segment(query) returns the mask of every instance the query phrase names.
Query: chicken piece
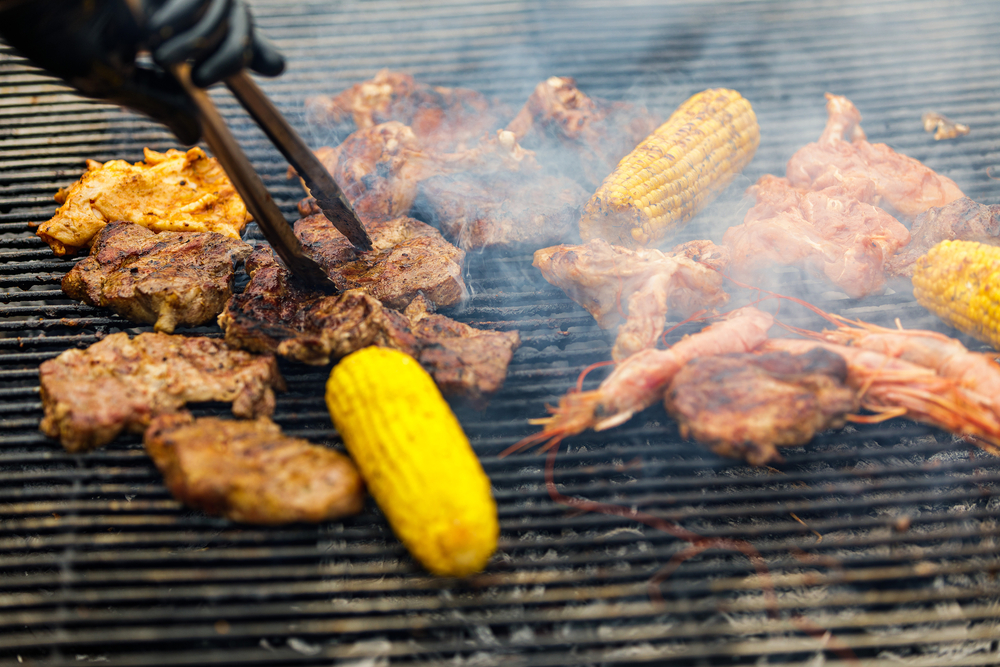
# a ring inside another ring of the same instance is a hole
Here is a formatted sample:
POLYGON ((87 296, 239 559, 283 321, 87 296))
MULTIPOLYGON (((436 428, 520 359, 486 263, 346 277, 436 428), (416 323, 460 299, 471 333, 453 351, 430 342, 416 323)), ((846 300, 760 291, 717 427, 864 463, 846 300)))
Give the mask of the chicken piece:
POLYGON ((931 208, 917 217, 912 226, 910 243, 889 260, 888 271, 894 275, 912 277, 916 260, 941 241, 948 240, 972 241, 995 246, 1000 245, 1000 206, 979 204, 964 196, 942 207, 931 208))
POLYGON ((535 249, 572 240, 578 236, 576 223, 588 195, 578 183, 565 177, 546 175, 498 174, 487 177, 473 173, 466 172, 452 176, 438 176, 421 183, 421 195, 416 208, 462 250, 497 248, 535 249))
POLYGON ((641 350, 654 346, 664 329, 667 312, 684 319, 700 309, 711 309, 726 302, 729 296, 722 290, 723 277, 720 273, 682 254, 667 254, 655 249, 630 249, 611 245, 599 238, 582 245, 561 245, 535 251, 533 266, 539 268, 547 281, 563 289, 570 298, 588 310, 602 328, 608 329, 622 321, 612 352, 613 357, 617 362, 641 350))
POLYGON ((396 121, 408 126, 428 149, 438 152, 453 152, 469 148, 482 136, 500 128, 512 114, 506 106, 473 90, 432 86, 414 81, 412 76, 382 69, 373 79, 357 84, 335 96, 313 96, 306 99, 306 114, 309 121, 334 130, 342 138, 356 130, 362 130, 390 121, 396 121))
POLYGON ((61 205, 54 217, 38 226, 37 234, 59 255, 72 255, 89 246, 103 227, 111 221, 133 222, 155 231, 214 232, 236 239, 251 219, 243 202, 216 159, 208 157, 201 148, 193 147, 185 152, 172 149, 163 154, 144 148, 145 161, 131 164, 119 159, 103 163, 87 160, 87 170, 78 182, 56 194, 55 199, 61 205))
POLYGON ((60 439, 67 451, 75 452, 93 449, 108 443, 124 430, 141 433, 155 416, 179 411, 186 403, 212 401, 231 402, 233 414, 242 417, 269 416, 275 409, 275 390, 284 390, 284 384, 273 355, 256 355, 230 348, 219 340, 203 337, 187 337, 156 333, 142 333, 131 339, 125 332, 110 335, 84 350, 71 349, 40 365, 41 397, 45 414, 39 427, 47 436, 60 439))
POLYGON ((178 501, 213 515, 221 515, 238 522, 269 525, 303 522, 315 523, 360 513, 365 500, 364 484, 353 462, 338 451, 283 434, 279 426, 266 417, 249 420, 229 420, 210 417, 195 419, 188 413, 161 415, 153 420, 143 436, 145 449, 164 476, 166 486, 178 501))
POLYGON ((731 275, 738 280, 753 283, 766 271, 776 266, 797 266, 819 276, 824 276, 853 298, 880 293, 885 287, 885 262, 909 241, 909 231, 889 214, 875 206, 863 202, 869 199, 874 186, 869 182, 854 181, 849 184, 834 185, 817 191, 807 191, 792 187, 787 179, 765 174, 746 192, 758 202, 746 214, 743 224, 729 228, 723 236, 723 245, 729 249, 731 275))
POLYGON ((416 358, 432 376, 445 394, 465 397, 475 406, 483 406, 487 398, 502 386, 510 360, 520 341, 518 333, 480 330, 432 313, 432 303, 421 295, 416 296, 403 314, 388 308, 361 290, 349 290, 333 297, 304 290, 292 283, 288 271, 277 263, 272 253, 261 248, 246 263, 252 278, 244 292, 232 298, 219 320, 230 345, 254 351, 271 352, 308 364, 323 365, 364 347, 376 345, 400 350, 416 358))
POLYGON ((751 465, 760 465, 783 460, 775 447, 805 444, 819 431, 844 426, 846 414, 856 411, 859 406, 857 393, 845 384, 848 370, 846 361, 835 353, 817 347, 796 357, 784 351, 759 354, 737 353, 693 359, 675 375, 664 397, 665 408, 677 419, 682 437, 692 437, 722 456, 746 459, 751 465))
POLYGON ((506 127, 519 142, 547 151, 569 149, 574 155, 574 159, 567 161, 563 156, 560 162, 567 170, 567 175, 579 180, 592 190, 613 171, 618 162, 659 126, 660 122, 640 106, 619 102, 612 102, 588 97, 578 89, 574 78, 553 76, 538 85, 517 115, 506 127))
POLYGON ((958 123, 943 115, 935 112, 928 112, 922 115, 922 122, 925 132, 934 132, 934 139, 937 141, 944 139, 951 139, 966 135, 970 132, 970 127, 964 124, 958 123))
POLYGON ((171 334, 176 326, 197 326, 213 320, 221 312, 232 293, 235 267, 249 256, 253 248, 242 241, 211 232, 197 233, 163 232, 157 234, 139 225, 127 222, 111 222, 98 234, 89 256, 76 264, 62 279, 62 289, 67 296, 94 306, 108 307, 120 315, 138 323, 153 323, 157 331, 171 334))
POLYGON ((870 144, 860 126, 861 116, 858 110, 847 98, 826 93, 828 123, 818 142, 809 144, 796 152, 787 164, 786 175, 792 186, 803 189, 820 190, 833 185, 842 185, 855 180, 872 185, 871 189, 860 186, 848 186, 868 195, 862 202, 880 207, 911 220, 931 207, 941 207, 965 195, 952 180, 936 173, 915 159, 897 153, 884 144, 870 144))
POLYGON ((307 216, 294 223, 295 233, 309 253, 321 266, 340 290, 362 289, 391 308, 404 309, 420 292, 437 306, 453 305, 465 299, 468 293, 462 275, 465 253, 446 241, 438 230, 413 218, 403 217, 386 221, 365 221, 365 225, 373 244, 373 251, 361 253, 326 219, 312 200, 301 201, 299 211, 307 216))

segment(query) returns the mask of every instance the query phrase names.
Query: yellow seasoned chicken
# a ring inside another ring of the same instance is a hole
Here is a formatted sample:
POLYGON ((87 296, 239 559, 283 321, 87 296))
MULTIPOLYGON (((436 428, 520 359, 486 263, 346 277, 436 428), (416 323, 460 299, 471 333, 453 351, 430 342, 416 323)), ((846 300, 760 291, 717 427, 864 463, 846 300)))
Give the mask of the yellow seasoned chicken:
POLYGON ((216 159, 208 157, 201 148, 193 147, 185 152, 173 149, 161 153, 144 148, 145 161, 131 164, 123 160, 113 160, 102 164, 92 160, 87 161, 88 169, 75 184, 58 192, 54 198, 61 206, 52 219, 40 225, 36 233, 50 245, 57 255, 71 255, 89 246, 104 226, 111 221, 131 221, 153 231, 214 232, 238 239, 242 230, 251 219, 243 202, 216 159))

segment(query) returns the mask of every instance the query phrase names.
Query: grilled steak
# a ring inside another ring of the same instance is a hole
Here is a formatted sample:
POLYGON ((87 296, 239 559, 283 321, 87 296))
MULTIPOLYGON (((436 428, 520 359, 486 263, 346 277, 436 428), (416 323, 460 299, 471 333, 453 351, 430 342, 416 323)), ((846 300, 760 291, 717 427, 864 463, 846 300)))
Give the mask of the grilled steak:
POLYGON ((176 326, 196 326, 214 319, 222 310, 232 291, 235 265, 249 257, 252 247, 242 241, 211 232, 199 233, 164 232, 157 234, 139 225, 126 222, 114 222, 105 226, 97 236, 90 256, 77 263, 62 281, 62 288, 68 297, 96 306, 108 307, 120 315, 136 322, 153 323, 157 331, 172 333, 176 326))
POLYGON ((414 299, 404 314, 388 308, 361 290, 349 290, 333 297, 305 291, 290 281, 289 271, 278 265, 270 251, 261 248, 246 262, 252 278, 244 292, 232 298, 218 321, 226 333, 226 343, 253 351, 272 352, 309 364, 322 365, 367 346, 377 345, 398 349, 415 357, 428 371, 446 394, 462 396, 479 405, 502 385, 510 359, 519 342, 518 333, 479 330, 440 315, 431 314, 431 304, 421 294, 414 299))
POLYGON ((144 446, 161 472, 172 495, 184 504, 236 521, 255 524, 281 524, 295 522, 320 522, 358 513, 363 507, 365 495, 363 482, 352 460, 337 451, 284 435, 279 426, 266 417, 249 420, 228 420, 209 417, 195 419, 187 413, 161 415, 153 420, 144 435, 144 446))
POLYGON ((295 223, 295 233, 313 258, 318 262, 340 290, 362 289, 390 307, 403 309, 419 292, 440 306, 454 305, 466 297, 467 291, 462 276, 465 253, 446 241, 436 229, 412 218, 403 217, 385 221, 365 220, 365 227, 371 238, 375 250, 359 254, 352 244, 320 213, 311 197, 301 203, 299 209, 305 217, 295 223))
POLYGON ((453 152, 469 147, 481 137, 502 126, 511 113, 506 106, 477 92, 468 89, 433 86, 417 82, 410 75, 382 70, 373 79, 359 83, 335 96, 316 96, 306 99, 306 111, 309 121, 331 129, 342 139, 352 132, 390 121, 396 121, 409 126, 427 147, 439 152, 453 152))
POLYGON ((547 281, 563 289, 569 297, 588 310, 602 328, 610 328, 622 322, 612 352, 613 359, 620 361, 641 350, 654 346, 664 329, 667 312, 682 319, 701 309, 709 309, 726 302, 729 296, 722 290, 723 280, 720 273, 692 259, 685 253, 667 254, 655 249, 630 249, 611 245, 599 238, 582 245, 560 245, 535 251, 533 265, 539 268, 547 281))
POLYGON ((36 233, 50 245, 57 255, 71 255, 92 244, 94 238, 107 223, 114 221, 129 221, 156 231, 198 232, 213 231, 238 239, 242 230, 251 219, 242 200, 216 159, 208 157, 201 148, 193 147, 185 152, 172 149, 163 154, 144 148, 145 161, 131 164, 121 159, 103 163, 87 160, 87 170, 75 184, 58 192, 54 198, 61 206, 52 219, 40 225, 36 233))
POLYGON ((839 355, 818 347, 798 356, 782 352, 759 354, 739 353, 696 358, 686 364, 673 379, 664 397, 665 408, 677 419, 683 438, 692 437, 721 455, 745 459, 754 466, 782 460, 776 447, 803 444, 811 440, 817 431, 844 426, 846 414, 859 409, 857 392, 845 385, 848 370, 846 361, 839 355))
POLYGON ((581 186, 569 178, 542 174, 496 174, 485 176, 470 171, 452 176, 444 175, 426 180, 420 184, 421 195, 417 202, 416 208, 449 239, 464 250, 488 248, 521 248, 531 250, 571 240, 577 235, 577 223, 581 207, 589 197, 581 186))
POLYGON ((914 261, 942 240, 955 240, 974 241, 990 245, 1000 245, 1000 206, 979 204, 967 197, 963 197, 944 206, 929 209, 917 217, 912 226, 910 244, 889 260, 889 270, 892 274, 912 277, 914 261))
POLYGON ((232 411, 236 416, 249 417, 272 414, 275 406, 274 391, 285 389, 273 355, 256 355, 230 348, 220 341, 203 337, 187 337, 157 333, 142 333, 132 339, 125 333, 115 333, 83 350, 71 349, 40 365, 41 396, 45 413, 39 428, 47 435, 59 439, 67 450, 73 452, 92 449, 110 442, 123 430, 142 432, 154 416, 178 411, 185 403, 211 401, 232 402, 232 411))

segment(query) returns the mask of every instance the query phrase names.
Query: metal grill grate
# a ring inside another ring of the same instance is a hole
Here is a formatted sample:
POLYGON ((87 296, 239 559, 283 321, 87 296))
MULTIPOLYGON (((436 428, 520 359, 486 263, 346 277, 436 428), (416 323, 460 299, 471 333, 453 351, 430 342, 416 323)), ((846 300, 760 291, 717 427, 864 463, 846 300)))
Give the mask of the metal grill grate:
MULTIPOLYGON (((637 508, 705 536, 749 539, 766 559, 777 599, 768 603, 752 564, 741 554, 712 549, 684 563, 663 585, 663 603, 650 597, 648 583, 687 543, 619 517, 575 512, 550 500, 539 456, 497 459, 495 454, 531 431, 525 421, 559 398, 586 365, 609 357, 609 339, 585 312, 539 278, 526 254, 470 256, 471 303, 450 315, 472 324, 522 332, 506 386, 485 412, 457 412, 494 484, 502 525, 501 550, 485 573, 462 582, 434 580, 414 566, 373 508, 344 523, 264 529, 237 525, 184 509, 171 499, 134 436, 87 456, 71 456, 39 433, 38 363, 72 346, 86 346, 114 330, 140 331, 112 314, 65 300, 57 283, 72 261, 56 259, 26 226, 51 216, 53 192, 77 179, 85 158, 139 160, 143 145, 162 150, 175 145, 164 129, 118 109, 82 101, 4 49, 0 54, 0 664, 232 665, 445 663, 455 665, 767 664, 838 665, 855 655, 865 665, 991 665, 1000 663, 1000 551, 1000 462, 941 433, 900 421, 824 434, 806 447, 790 449, 780 470, 748 468, 682 441, 662 409, 653 408, 622 428, 573 438, 559 455, 554 476, 562 493, 637 508), (803 633, 801 617, 821 632, 803 633)), ((315 146, 326 139, 303 121, 302 102, 308 94, 336 92, 384 67, 411 72, 427 82, 476 88, 518 107, 536 82, 552 74, 572 74, 586 93, 617 99, 639 99, 662 114, 705 86, 734 86, 753 102, 762 126, 762 148, 741 182, 700 218, 693 239, 741 220, 740 188, 764 173, 780 173, 792 151, 820 134, 825 90, 847 95, 861 108, 869 135, 946 173, 977 201, 1000 203, 987 169, 1000 158, 1000 101, 996 100, 1000 20, 992 2, 827 0, 778 2, 548 2, 329 3, 256 0, 257 21, 291 59, 286 76, 261 83, 315 146), (937 144, 920 129, 920 114, 937 110, 973 126, 971 136, 937 144)), ((904 290, 855 303, 791 271, 783 282, 829 310, 888 324, 897 316, 909 327, 942 328, 904 290)), ((276 420, 292 434, 336 444, 321 396, 327 370, 287 365, 290 392, 279 398, 276 420)), ((289 218, 299 187, 284 177, 285 164, 222 92, 215 97, 289 218)), ((218 336, 213 326, 193 331, 218 336)))

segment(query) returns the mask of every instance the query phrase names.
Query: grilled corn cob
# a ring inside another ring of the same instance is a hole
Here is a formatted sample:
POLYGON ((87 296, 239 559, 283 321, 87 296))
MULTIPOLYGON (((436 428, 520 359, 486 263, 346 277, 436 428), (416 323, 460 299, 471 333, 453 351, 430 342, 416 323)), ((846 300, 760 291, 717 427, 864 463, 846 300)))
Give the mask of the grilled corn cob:
POLYGON ((975 242, 946 240, 939 243, 915 261, 913 280, 915 300, 957 329, 1000 350, 1000 248, 975 242))
POLYGON ((682 104, 667 121, 620 162, 614 172, 606 178, 588 203, 579 224, 582 240, 602 238, 614 244, 631 247, 648 245, 664 238, 682 227, 729 185, 735 176, 752 160, 760 140, 758 123, 749 102, 736 91, 724 89, 710 89, 695 95, 682 104))
POLYGON ((368 487, 398 538, 421 564, 432 573, 444 576, 465 576, 482 570, 495 550, 499 532, 497 511, 488 480, 460 425, 429 375, 412 357, 393 349, 369 347, 348 355, 332 371, 326 387, 326 401, 334 423, 368 487))

